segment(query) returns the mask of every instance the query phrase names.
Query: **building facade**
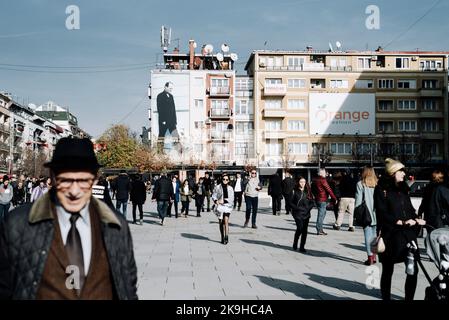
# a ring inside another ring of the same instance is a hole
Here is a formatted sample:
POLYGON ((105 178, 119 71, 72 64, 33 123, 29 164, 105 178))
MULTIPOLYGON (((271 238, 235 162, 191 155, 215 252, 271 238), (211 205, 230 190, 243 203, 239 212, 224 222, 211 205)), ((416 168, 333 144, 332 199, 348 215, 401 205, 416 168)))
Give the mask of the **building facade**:
POLYGON ((254 78, 255 152, 261 155, 260 166, 282 168, 291 167, 304 168, 318 165, 356 167, 365 164, 381 163, 386 156, 399 158, 410 166, 446 162, 448 158, 448 52, 386 52, 380 48, 375 51, 322 52, 309 49, 305 51, 253 51, 245 67, 249 76, 254 78))

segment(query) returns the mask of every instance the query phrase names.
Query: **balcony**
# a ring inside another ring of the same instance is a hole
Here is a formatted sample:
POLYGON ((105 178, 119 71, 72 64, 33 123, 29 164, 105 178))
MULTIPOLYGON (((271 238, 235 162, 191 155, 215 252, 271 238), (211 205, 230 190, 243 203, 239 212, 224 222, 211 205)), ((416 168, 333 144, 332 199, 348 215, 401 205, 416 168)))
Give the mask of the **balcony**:
POLYGON ((232 113, 230 109, 228 108, 219 108, 221 109, 216 108, 212 108, 209 113, 209 117, 212 118, 225 119, 229 119, 232 115, 232 113))
POLYGON ((10 125, 6 124, 0 124, 0 132, 7 133, 9 134, 10 132, 10 125))
POLYGON ((217 131, 211 130, 210 133, 210 140, 230 140, 231 138, 231 132, 229 131, 221 131, 215 130, 217 131))
POLYGON ((287 135, 285 131, 275 131, 265 130, 263 133, 264 139, 285 139, 287 135))
POLYGON ((1 142, 0 143, 0 151, 4 151, 8 152, 10 151, 10 147, 7 143, 1 142))
POLYGON ((225 97, 230 96, 230 87, 228 86, 222 86, 220 87, 212 87, 207 90, 210 96, 213 97, 225 97))
POLYGON ((264 117, 269 118, 267 117, 274 118, 282 118, 286 117, 287 113, 288 112, 284 109, 266 109, 265 107, 264 112, 264 117))
POLYGON ((285 84, 267 84, 264 89, 264 96, 285 96, 287 92, 287 85, 285 84))
POLYGON ((442 97, 443 95, 443 90, 440 88, 421 88, 420 93, 421 96, 430 97, 442 97))

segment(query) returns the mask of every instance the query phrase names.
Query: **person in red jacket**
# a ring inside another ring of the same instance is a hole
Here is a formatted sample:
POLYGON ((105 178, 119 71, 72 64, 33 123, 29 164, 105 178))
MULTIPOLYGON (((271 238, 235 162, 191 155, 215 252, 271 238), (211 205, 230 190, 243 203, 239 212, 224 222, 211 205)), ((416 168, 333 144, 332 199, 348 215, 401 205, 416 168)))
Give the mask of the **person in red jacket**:
POLYGON ((333 199, 336 206, 338 201, 326 179, 326 171, 323 167, 318 170, 318 176, 313 182, 314 185, 312 189, 314 193, 316 204, 318 208, 318 212, 317 219, 316 223, 317 235, 328 235, 323 229, 323 223, 326 213, 326 208, 327 202, 329 195, 333 199))

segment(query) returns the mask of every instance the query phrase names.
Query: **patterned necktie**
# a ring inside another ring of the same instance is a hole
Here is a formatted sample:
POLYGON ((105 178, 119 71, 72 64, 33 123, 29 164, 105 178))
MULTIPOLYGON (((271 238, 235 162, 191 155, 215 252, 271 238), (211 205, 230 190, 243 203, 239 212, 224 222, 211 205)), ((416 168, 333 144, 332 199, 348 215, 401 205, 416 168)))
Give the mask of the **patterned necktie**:
POLYGON ((66 243, 65 247, 70 265, 78 267, 79 273, 79 289, 75 287, 76 291, 79 296, 84 283, 85 278, 84 269, 84 261, 83 256, 82 245, 80 235, 76 227, 76 222, 79 217, 80 219, 80 214, 76 213, 71 215, 70 219, 71 227, 68 234, 66 243))

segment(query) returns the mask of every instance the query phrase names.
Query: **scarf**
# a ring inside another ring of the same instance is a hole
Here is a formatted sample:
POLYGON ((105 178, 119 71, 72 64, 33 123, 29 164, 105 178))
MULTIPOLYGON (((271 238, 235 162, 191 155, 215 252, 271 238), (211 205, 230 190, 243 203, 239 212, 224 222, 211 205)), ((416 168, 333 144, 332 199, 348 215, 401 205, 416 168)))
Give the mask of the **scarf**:
POLYGON ((221 187, 222 185, 223 195, 223 199, 227 199, 228 197, 228 190, 227 185, 226 185, 222 183, 221 187))

